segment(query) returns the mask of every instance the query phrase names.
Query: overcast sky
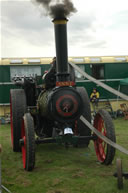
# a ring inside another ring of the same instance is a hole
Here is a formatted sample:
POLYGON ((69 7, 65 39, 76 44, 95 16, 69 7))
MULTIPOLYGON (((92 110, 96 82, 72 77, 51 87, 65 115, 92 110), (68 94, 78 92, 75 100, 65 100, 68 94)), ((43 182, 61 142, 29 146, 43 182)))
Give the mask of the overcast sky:
MULTIPOLYGON (((68 56, 92 56, 115 55, 128 55, 128 0, 72 0, 73 3, 77 10, 77 13, 71 14, 73 15, 69 18, 68 27, 68 56)), ((14 0, 16 1, 8 0, 0 0, 1 10, 1 57, 51 57, 55 56, 54 28, 51 18, 44 16, 44 11, 38 6, 32 3, 31 0, 14 0)))

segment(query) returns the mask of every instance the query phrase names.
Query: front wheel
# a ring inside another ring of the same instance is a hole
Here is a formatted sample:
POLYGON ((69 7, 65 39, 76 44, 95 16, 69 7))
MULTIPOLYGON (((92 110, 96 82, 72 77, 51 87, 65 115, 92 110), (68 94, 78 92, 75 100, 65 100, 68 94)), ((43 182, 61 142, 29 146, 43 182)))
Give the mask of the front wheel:
POLYGON ((23 118, 22 122, 21 135, 22 139, 19 141, 21 141, 22 149, 22 156, 23 166, 25 170, 29 171, 33 170, 35 163, 35 139, 34 126, 34 122, 32 116, 31 117, 30 113, 26 113, 23 118))
MULTIPOLYGON (((103 135, 110 139, 111 141, 116 142, 115 131, 111 116, 109 114, 106 110, 102 109, 100 109, 97 113, 94 118, 94 127, 103 135)), ((107 165, 111 164, 114 158, 115 154, 115 148, 114 148, 102 140, 103 139, 97 138, 98 139, 94 140, 94 145, 97 157, 100 162, 106 165, 107 165)))

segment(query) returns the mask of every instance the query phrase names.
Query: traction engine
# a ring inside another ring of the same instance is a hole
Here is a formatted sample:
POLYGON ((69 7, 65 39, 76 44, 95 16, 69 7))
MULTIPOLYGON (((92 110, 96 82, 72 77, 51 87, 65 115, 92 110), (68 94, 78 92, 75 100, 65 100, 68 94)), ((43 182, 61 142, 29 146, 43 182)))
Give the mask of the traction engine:
MULTIPOLYGON (((90 103, 87 92, 84 87, 77 87, 75 80, 75 74, 74 70, 68 62, 67 45, 67 19, 63 18, 59 19, 57 18, 53 20, 55 32, 56 52, 56 60, 52 62, 52 66, 48 72, 45 76, 44 80, 45 84, 45 89, 37 85, 36 78, 32 77, 14 77, 15 84, 21 88, 15 89, 10 90, 10 100, 11 122, 11 135, 13 151, 15 152, 22 151, 23 166, 25 170, 29 171, 33 169, 35 164, 35 150, 36 144, 45 143, 56 143, 54 142, 65 144, 66 148, 67 147, 72 144, 74 147, 87 146, 89 145, 89 141, 92 139, 94 140, 97 156, 100 162, 107 165, 111 163, 114 157, 115 149, 106 144, 104 145, 102 140, 99 139, 96 135, 92 134, 90 129, 79 119, 82 114, 90 123, 91 121, 91 116, 90 103)), ((106 136, 109 134, 109 137, 114 141, 115 141, 113 125, 107 125, 108 120, 111 122, 109 115, 101 111, 96 115, 96 119, 94 121, 95 127, 106 136), (112 132, 110 130, 111 128, 112 132)))

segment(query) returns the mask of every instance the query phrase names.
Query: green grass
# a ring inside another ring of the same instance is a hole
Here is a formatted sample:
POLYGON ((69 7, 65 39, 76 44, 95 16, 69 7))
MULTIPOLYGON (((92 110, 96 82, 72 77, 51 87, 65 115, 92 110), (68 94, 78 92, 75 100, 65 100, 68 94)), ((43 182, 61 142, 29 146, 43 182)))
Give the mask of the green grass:
MULTIPOLYGON (((31 172, 27 172, 23 170, 22 163, 22 157, 21 153, 14 153, 11 148, 10 131, 10 125, 0 125, 0 143, 2 144, 3 150, 1 155, 2 165, 2 184, 12 191, 12 193, 109 193, 124 193, 128 192, 128 180, 124 180, 124 189, 120 191, 117 188, 117 179, 113 177, 113 174, 116 170, 116 166, 115 162, 117 157, 120 157, 123 161, 123 167, 128 173, 128 156, 122 153, 117 150, 115 158, 112 165, 108 166, 104 166, 98 162, 95 154, 93 142, 91 142, 88 148, 74 148, 72 147, 67 150, 62 146, 55 144, 41 144, 36 147, 36 164, 35 169, 31 172)), ((116 131, 117 143, 128 149, 128 120, 118 119, 114 121, 116 131)))

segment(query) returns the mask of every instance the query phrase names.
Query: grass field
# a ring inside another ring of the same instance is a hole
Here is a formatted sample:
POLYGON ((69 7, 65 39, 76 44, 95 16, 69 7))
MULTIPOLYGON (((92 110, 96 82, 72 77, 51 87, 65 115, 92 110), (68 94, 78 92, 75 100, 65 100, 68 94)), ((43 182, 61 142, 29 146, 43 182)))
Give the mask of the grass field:
MULTIPOLYGON (((23 170, 22 163, 22 157, 21 153, 14 153, 11 148, 10 131, 10 125, 0 125, 0 143, 2 144, 3 150, 1 155, 2 165, 2 184, 8 188, 12 193, 120 193, 128 193, 128 180, 124 180, 124 190, 117 190, 117 179, 113 177, 113 174, 116 170, 116 158, 120 157, 123 162, 123 169, 128 173, 128 156, 122 153, 117 150, 115 158, 112 165, 108 166, 104 166, 98 162, 95 154, 93 142, 90 142, 89 148, 74 148, 72 147, 67 150, 62 146, 55 144, 44 144, 36 146, 36 164, 35 169, 31 172, 27 172, 23 170)), ((128 120, 118 119, 114 121, 117 139, 117 143, 128 149, 128 120)))

